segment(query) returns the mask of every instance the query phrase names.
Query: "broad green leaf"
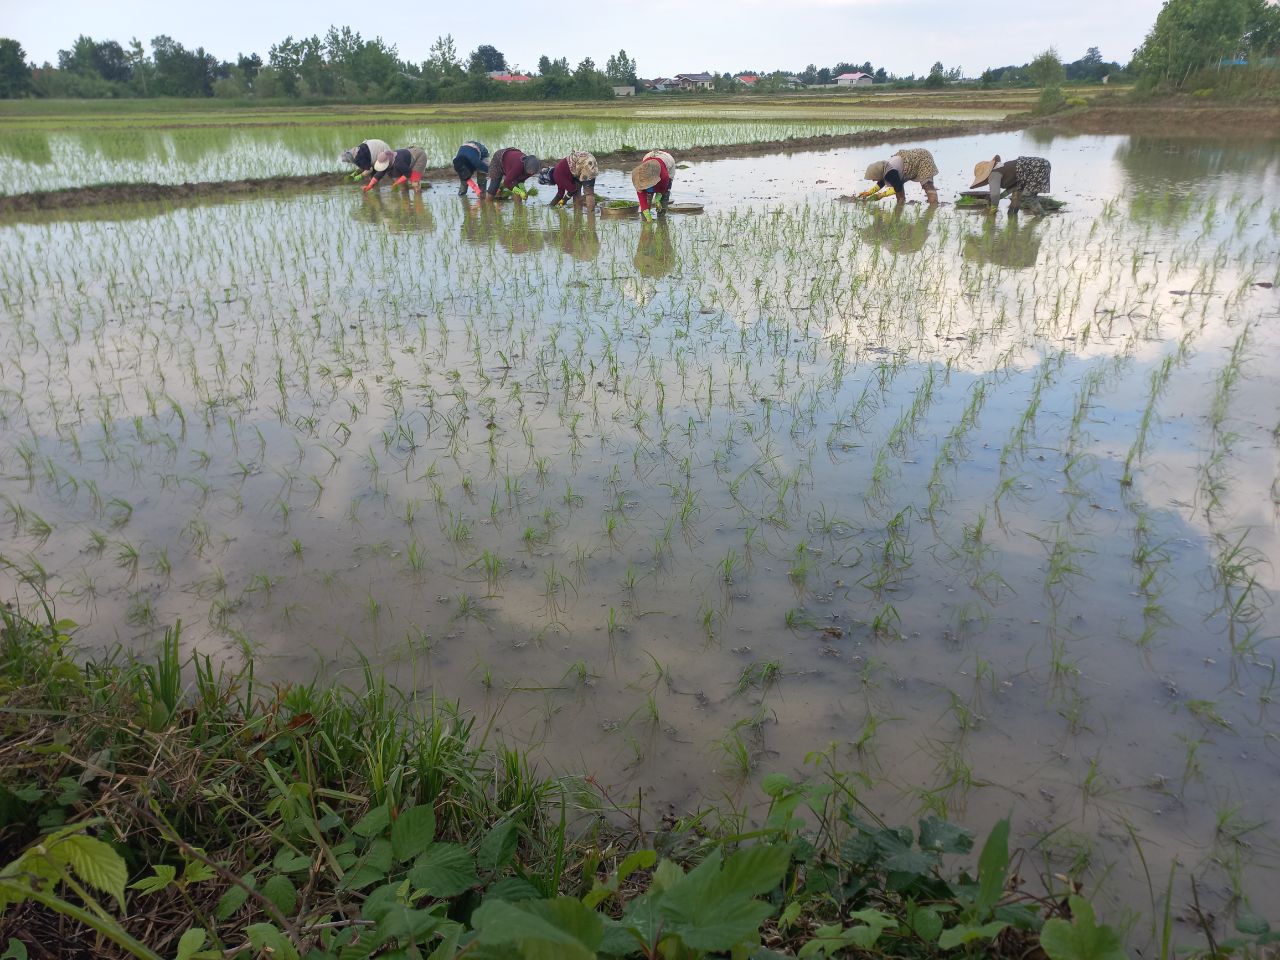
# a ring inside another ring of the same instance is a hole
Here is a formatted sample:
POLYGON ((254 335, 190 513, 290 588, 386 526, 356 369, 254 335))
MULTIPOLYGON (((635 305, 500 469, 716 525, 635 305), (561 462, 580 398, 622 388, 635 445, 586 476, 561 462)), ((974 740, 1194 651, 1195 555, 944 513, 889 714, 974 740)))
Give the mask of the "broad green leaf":
POLYGON ((289 916, 295 908, 297 899, 297 890, 293 883, 287 876, 277 874, 268 878, 261 886, 261 893, 276 906, 282 915, 289 916))
POLYGON ((993 939, 1009 925, 1002 921, 992 921, 982 925, 971 925, 963 924, 944 930, 938 939, 938 947, 943 950, 949 950, 957 946, 969 943, 976 940, 989 941, 993 939))
POLYGON ((457 952, 460 938, 465 928, 459 924, 455 924, 450 928, 442 933, 441 943, 432 951, 426 960, 453 960, 457 952))
POLYGON ((127 879, 127 869, 124 859, 108 844, 98 839, 81 834, 73 834, 62 839, 56 846, 56 857, 69 866, 80 880, 97 890, 115 897, 123 911, 125 903, 125 886, 127 879))
POLYGON ((801 960, 820 955, 825 957, 833 955, 853 944, 852 938, 846 930, 838 924, 819 927, 810 938, 800 949, 797 955, 801 960))
POLYGON ((1057 918, 1046 921, 1040 935, 1041 947, 1051 960, 1126 960, 1120 936, 1114 929, 1105 925, 1097 926, 1092 905, 1082 897, 1074 895, 1069 898, 1069 905, 1073 918, 1071 922, 1057 918))
POLYGON ((772 773, 765 776, 761 782, 761 787, 766 795, 775 798, 795 786, 794 781, 786 775, 778 773, 772 773))
POLYGON ((129 889, 137 890, 144 894, 156 893, 165 889, 175 880, 177 872, 176 867, 170 865, 160 864, 154 867, 154 874, 140 879, 129 885, 129 889))
POLYGON ((179 940, 177 949, 176 960, 189 960, 203 948, 207 937, 206 932, 202 927, 194 927, 184 932, 179 940))
POLYGON ((738 945, 757 940, 759 927, 774 911, 772 905, 754 899, 739 899, 720 903, 711 911, 674 911, 668 914, 670 921, 666 930, 677 935, 690 948, 709 952, 729 950, 738 945))
POLYGON ((15 938, 11 938, 4 953, 0 955, 0 960, 28 960, 28 952, 24 943, 15 938))
POLYGON ((649 946, 641 934, 625 923, 603 916, 604 934, 598 950, 599 954, 611 957, 623 957, 635 954, 638 948, 649 946))
POLYGON ((637 850, 626 856, 619 866, 616 873, 619 884, 624 881, 639 869, 647 869, 653 867, 657 859, 657 853, 652 850, 637 850))
POLYGON ((779 916, 778 923, 779 929, 785 932, 794 925, 803 911, 805 905, 803 901, 799 900, 794 900, 787 905, 779 916))
POLYGON ((361 906, 361 919, 377 922, 392 907, 399 901, 401 883, 386 883, 369 892, 361 906))
POLYGON ((428 804, 422 804, 402 812, 392 825, 391 834, 392 849, 397 862, 404 863, 415 858, 428 848, 434 840, 436 823, 433 808, 428 804))
POLYGON ((270 949, 273 960, 300 960, 297 950, 287 937, 273 925, 268 923, 258 923, 247 926, 244 931, 255 951, 261 952, 270 949))
POLYGON ((298 852, 287 846, 282 846, 272 860, 272 867, 279 873, 294 873, 309 870, 313 859, 306 854, 298 852))
POLYGON ((967 853, 973 848, 973 833, 936 816, 932 816, 919 821, 919 845, 922 850, 951 854, 960 854, 967 853))
POLYGON ((650 892, 634 899, 626 905, 621 923, 651 954, 656 947, 658 939, 667 921, 658 909, 662 894, 653 892, 651 887, 650 892))
POLYGON ((360 889, 385 879, 391 871, 393 863, 391 844, 387 839, 380 837, 372 842, 364 855, 350 867, 341 884, 342 889, 360 889))
POLYGON ((541 898, 541 893, 533 884, 521 877, 508 877, 497 881, 489 886, 486 891, 487 897, 513 902, 541 898))
POLYGON ((363 838, 368 838, 382 834, 390 823, 390 812, 386 803, 373 808, 360 819, 352 828, 354 833, 363 838))
POLYGON ((757 938, 759 924, 773 913, 773 906, 752 899, 753 895, 773 890, 784 875, 790 860, 790 846, 763 844, 735 852, 722 867, 720 852, 715 852, 687 874, 662 891, 656 903, 658 912, 668 920, 665 930, 678 936, 688 946, 696 950, 723 951, 757 938))
POLYGON ((527 901, 517 904, 489 898, 473 913, 472 922, 481 944, 518 947, 521 956, 531 960, 594 960, 603 936, 603 923, 600 917, 573 898, 561 898, 556 901, 527 901))
POLYGON ((206 863, 198 860, 188 860, 185 864, 182 879, 183 884, 191 884, 205 882, 217 876, 216 871, 206 863))
POLYGON ((245 886, 237 884, 228 888, 217 904, 215 910, 215 917, 221 921, 227 920, 241 908, 249 896, 249 892, 245 887, 256 888, 256 882, 252 874, 247 874, 240 879, 245 886))
POLYGON ((791 848, 788 844, 760 844, 736 851, 724 864, 720 885, 724 895, 753 896, 769 892, 781 882, 789 865, 791 848))
POLYGON ((505 867, 511 860, 515 853, 518 837, 516 822, 509 820, 504 820, 490 829, 482 841, 477 853, 477 861, 479 868, 487 873, 494 873, 505 867))
POLYGON ((921 907, 913 910, 909 915, 909 925, 912 931, 922 940, 927 943, 932 943, 938 940, 944 925, 944 921, 937 911, 931 907, 921 907))
POLYGON ((479 884, 474 861, 466 847, 451 843, 434 843, 418 858, 408 875, 415 888, 435 897, 444 898, 455 896, 479 884))
POLYGON ((446 921, 432 910, 413 908, 401 903, 395 903, 380 917, 374 932, 373 941, 383 943, 397 940, 415 943, 446 921))
POLYGON ((668 888, 673 884, 683 879, 685 874, 680 866, 669 860, 663 859, 655 868, 651 883, 651 891, 660 892, 668 888))
POLYGON ((1008 840, 1010 829, 1010 821, 1005 817, 994 826, 981 852, 978 864, 979 878, 979 892, 975 907, 975 912, 980 920, 987 916, 1003 894, 1006 885, 1009 860, 1008 849, 1008 840))

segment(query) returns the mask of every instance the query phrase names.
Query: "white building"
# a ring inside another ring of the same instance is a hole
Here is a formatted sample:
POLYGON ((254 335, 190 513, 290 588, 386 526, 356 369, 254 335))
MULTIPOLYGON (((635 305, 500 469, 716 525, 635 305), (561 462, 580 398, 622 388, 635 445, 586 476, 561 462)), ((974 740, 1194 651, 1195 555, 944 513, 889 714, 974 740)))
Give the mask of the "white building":
POLYGON ((837 86, 865 86, 874 84, 874 77, 868 74, 859 72, 841 74, 834 79, 837 86))

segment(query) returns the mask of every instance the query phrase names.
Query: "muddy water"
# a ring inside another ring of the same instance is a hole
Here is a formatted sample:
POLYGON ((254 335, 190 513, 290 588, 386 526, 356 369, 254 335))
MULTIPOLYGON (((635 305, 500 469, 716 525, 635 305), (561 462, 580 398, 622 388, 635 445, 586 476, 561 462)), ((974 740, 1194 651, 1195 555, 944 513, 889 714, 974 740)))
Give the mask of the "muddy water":
MULTIPOLYGON (((1276 148, 1038 134, 934 142, 944 198, 967 186, 972 163, 995 154, 1048 156, 1064 213, 1043 219, 836 204, 878 149, 700 163, 680 172, 675 199, 705 203, 707 213, 656 224, 508 204, 482 209, 438 186, 421 200, 349 190, 164 213, 144 221, 65 223, 0 229, 4 287, 0 456, 6 596, 30 597, 18 574, 41 579, 87 636, 145 649, 178 617, 189 645, 232 658, 251 648, 276 676, 350 679, 367 656, 404 688, 459 700, 540 757, 542 772, 593 773, 619 801, 684 812, 712 802, 750 803, 761 771, 803 772, 813 750, 869 777, 868 801, 899 816, 945 808, 980 830, 1010 810, 1033 870, 1077 874, 1134 910, 1149 904, 1135 836, 1159 886, 1174 863, 1217 903, 1243 890, 1259 913, 1278 913, 1270 793, 1280 767, 1273 699, 1280 483, 1279 277, 1276 148)), ((600 192, 625 197, 625 171, 605 170, 600 192)))

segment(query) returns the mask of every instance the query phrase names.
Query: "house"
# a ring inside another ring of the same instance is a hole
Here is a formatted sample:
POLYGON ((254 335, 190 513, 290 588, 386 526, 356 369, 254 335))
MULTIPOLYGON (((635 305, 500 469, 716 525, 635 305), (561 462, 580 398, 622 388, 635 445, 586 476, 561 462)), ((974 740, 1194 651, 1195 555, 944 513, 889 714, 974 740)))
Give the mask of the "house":
POLYGON ((531 82, 533 78, 523 74, 514 74, 503 72, 490 72, 488 75, 490 79, 496 82, 508 84, 522 84, 531 82))
POLYGON ((806 87, 805 82, 800 77, 794 76, 787 76, 784 82, 789 88, 798 89, 802 89, 806 87))
POLYGON ((835 79, 836 86, 865 86, 874 84, 874 76, 861 72, 854 72, 839 75, 835 79))
POLYGON ((679 74, 674 78, 680 90, 708 90, 713 89, 715 78, 712 74, 704 73, 679 74))
POLYGON ((658 77, 646 82, 646 88, 656 92, 663 92, 676 89, 680 86, 674 78, 658 77))
POLYGON ((741 75, 736 77, 737 81, 749 88, 753 87, 758 82, 759 78, 757 75, 741 75))
POLYGON ((636 87, 631 85, 616 85, 612 87, 615 97, 624 97, 635 96, 636 92, 636 87))

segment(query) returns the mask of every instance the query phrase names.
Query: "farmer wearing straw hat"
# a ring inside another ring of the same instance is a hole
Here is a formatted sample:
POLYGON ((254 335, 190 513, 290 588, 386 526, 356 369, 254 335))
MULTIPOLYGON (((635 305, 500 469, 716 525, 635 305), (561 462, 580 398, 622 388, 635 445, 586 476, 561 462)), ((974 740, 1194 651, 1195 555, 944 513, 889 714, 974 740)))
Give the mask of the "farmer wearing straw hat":
POLYGON ((407 181, 410 189, 416 187, 421 190, 421 184, 428 160, 425 153, 418 145, 402 149, 385 151, 378 156, 373 165, 373 174, 363 190, 367 191, 378 185, 383 177, 389 172, 394 172, 399 177, 392 186, 399 186, 407 181))
POLYGON ((637 193, 642 218, 651 221, 655 218, 651 204, 660 211, 664 206, 669 205, 675 166, 674 157, 669 153, 659 150, 652 150, 645 155, 641 162, 631 173, 631 178, 637 193))
POLYGON ((991 161, 982 161, 975 165, 972 189, 989 184, 989 212, 995 212, 1002 190, 1012 190, 1008 212, 1015 215, 1025 204, 1029 211, 1036 215, 1043 215, 1044 211, 1039 199, 1039 194, 1047 194, 1050 188, 1051 163, 1046 159, 1038 157, 1019 157, 1002 163, 1000 155, 995 155, 991 161))
POLYGON ((573 151, 553 167, 545 167, 540 170, 538 179, 540 184, 557 187, 557 192, 550 206, 561 206, 582 194, 590 203, 594 203, 594 188, 598 170, 596 158, 590 153, 585 151, 573 151))
POLYGON ((509 147, 498 150, 491 158, 488 170, 487 194, 491 197, 496 197, 500 189, 507 190, 521 199, 526 199, 528 194, 524 183, 531 177, 537 175, 541 164, 536 156, 526 154, 517 148, 509 147))
POLYGON ((339 158, 341 162, 353 164, 356 168, 350 178, 358 179, 362 176, 368 175, 372 170, 375 161, 380 154, 391 150, 390 146, 384 141, 377 139, 366 139, 356 147, 343 151, 339 158))
POLYGON ((485 145, 477 141, 468 141, 461 145, 453 161, 453 167, 459 179, 458 196, 465 197, 469 186, 479 198, 483 193, 483 187, 477 183, 477 177, 480 182, 484 181, 489 162, 489 150, 485 145))
POLYGON ((899 151, 886 161, 878 161, 869 165, 865 172, 865 179, 877 182, 875 188, 866 192, 867 196, 888 185, 892 187, 899 203, 905 202, 905 183, 909 181, 918 182, 925 192, 929 205, 934 206, 938 204, 938 197, 933 178, 939 173, 932 155, 927 149, 916 148, 899 151))

